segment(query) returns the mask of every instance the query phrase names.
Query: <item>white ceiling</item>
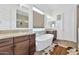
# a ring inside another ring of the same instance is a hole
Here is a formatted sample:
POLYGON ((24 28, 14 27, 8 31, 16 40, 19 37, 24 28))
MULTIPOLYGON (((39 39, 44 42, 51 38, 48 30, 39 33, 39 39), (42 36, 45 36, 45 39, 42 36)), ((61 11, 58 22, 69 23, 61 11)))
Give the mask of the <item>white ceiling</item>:
POLYGON ((60 8, 66 7, 72 4, 35 4, 33 5, 46 13, 50 15, 52 15, 52 13, 56 10, 60 8))

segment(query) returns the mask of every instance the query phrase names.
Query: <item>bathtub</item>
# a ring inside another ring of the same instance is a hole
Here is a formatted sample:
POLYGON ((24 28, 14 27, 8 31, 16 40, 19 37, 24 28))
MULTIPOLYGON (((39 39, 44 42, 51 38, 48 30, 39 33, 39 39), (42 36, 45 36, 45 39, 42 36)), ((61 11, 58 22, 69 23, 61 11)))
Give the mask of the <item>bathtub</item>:
POLYGON ((36 39, 36 51, 40 51, 45 49, 46 48, 51 45, 54 35, 50 34, 42 34, 44 35, 37 36, 36 39))

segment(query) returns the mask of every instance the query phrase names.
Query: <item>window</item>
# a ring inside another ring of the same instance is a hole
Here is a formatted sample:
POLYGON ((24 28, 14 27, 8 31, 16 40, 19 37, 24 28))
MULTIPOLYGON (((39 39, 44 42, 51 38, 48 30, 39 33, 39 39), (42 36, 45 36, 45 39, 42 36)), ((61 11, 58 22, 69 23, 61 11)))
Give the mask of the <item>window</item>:
POLYGON ((37 9, 33 9, 33 27, 36 28, 44 28, 44 13, 40 11, 38 13, 37 9))

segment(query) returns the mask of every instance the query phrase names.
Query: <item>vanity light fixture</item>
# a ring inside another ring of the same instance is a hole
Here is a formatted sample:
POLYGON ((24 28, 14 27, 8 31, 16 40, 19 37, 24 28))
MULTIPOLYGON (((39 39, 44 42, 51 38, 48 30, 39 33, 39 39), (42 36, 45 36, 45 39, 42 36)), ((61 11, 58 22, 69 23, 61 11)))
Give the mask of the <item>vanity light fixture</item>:
POLYGON ((37 8, 35 7, 33 7, 33 11, 35 11, 43 15, 44 15, 44 12, 43 12, 37 8))

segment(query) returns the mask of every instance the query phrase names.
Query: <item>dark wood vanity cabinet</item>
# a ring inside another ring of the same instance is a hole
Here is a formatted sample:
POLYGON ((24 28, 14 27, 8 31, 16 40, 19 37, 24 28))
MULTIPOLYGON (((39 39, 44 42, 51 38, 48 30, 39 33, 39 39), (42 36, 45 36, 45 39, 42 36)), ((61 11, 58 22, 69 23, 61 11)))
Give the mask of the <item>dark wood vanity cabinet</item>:
POLYGON ((23 41, 15 44, 14 50, 14 54, 17 55, 28 55, 29 53, 29 40, 25 41, 23 41))
POLYGON ((15 37, 14 40, 14 55, 28 55, 29 53, 29 36, 21 36, 19 37, 15 37))
POLYGON ((31 34, 33 35, 30 35, 30 41, 29 39, 30 43, 29 46, 30 44, 29 49, 30 50, 29 53, 31 55, 33 55, 36 50, 36 46, 35 42, 36 44, 35 38, 35 34, 31 34))
POLYGON ((36 46, 35 41, 35 34, 29 34, 31 35, 27 35, 15 37, 3 39, 0 40, 0 55, 33 55, 36 50, 36 48, 35 44, 36 46))
POLYGON ((35 34, 32 34, 30 35, 17 37, 14 38, 14 54, 17 55, 33 55, 36 50, 36 48, 35 44, 36 46, 35 41, 35 34))
POLYGON ((54 42, 57 38, 57 30, 49 31, 51 30, 45 32, 48 34, 53 34, 54 36, 53 40, 54 42))
POLYGON ((0 47, 0 55, 13 55, 13 45, 11 44, 12 45, 3 46, 5 47, 0 47))
POLYGON ((13 55, 13 38, 9 38, 5 39, 1 39, 0 42, 0 55, 13 55))

